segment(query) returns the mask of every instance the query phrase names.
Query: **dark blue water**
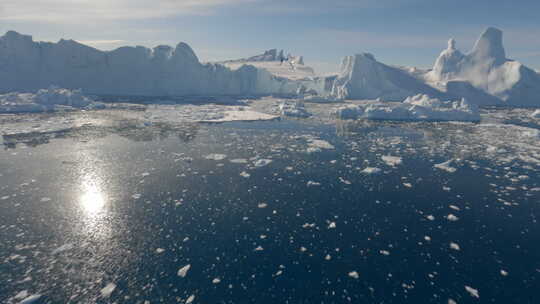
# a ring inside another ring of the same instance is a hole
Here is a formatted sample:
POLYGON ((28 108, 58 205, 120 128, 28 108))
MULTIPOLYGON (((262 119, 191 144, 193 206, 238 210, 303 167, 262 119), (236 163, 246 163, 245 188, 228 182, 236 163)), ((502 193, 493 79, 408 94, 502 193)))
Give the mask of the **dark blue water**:
MULTIPOLYGON (((39 303, 185 303, 191 295, 193 303, 449 303, 449 299, 458 303, 540 303, 540 231, 538 223, 540 212, 540 175, 535 168, 519 162, 506 166, 472 156, 460 163, 455 174, 433 168, 450 157, 430 151, 423 134, 399 125, 378 124, 349 128, 285 122, 188 126, 173 130, 88 130, 24 140, 35 143, 30 145, 11 140, 0 153, 0 303, 18 303, 14 298, 20 291, 42 295, 39 303), (305 134, 329 141, 336 149, 313 153, 305 153, 305 134), (401 141, 390 146, 381 145, 372 133, 387 134, 398 131, 401 141), (403 156, 403 164, 391 168, 379 159, 386 154, 403 156), (381 174, 367 175, 361 172, 367 165, 383 169, 381 174), (269 165, 255 169, 252 164, 259 158, 273 159, 269 165), (217 161, 204 158, 211 153, 227 154, 227 159, 217 161), (185 265, 192 266, 184 278, 176 273, 185 265), (465 285, 478 291, 479 299, 466 290, 465 285), (248 164, 229 162, 236 158, 248 159, 248 164), (101 290, 108 285, 116 287, 110 294, 101 290), (446 218, 451 214, 458 218, 455 222, 446 218), (319 182, 319 186, 308 185, 308 181, 319 182), (458 244, 459 250, 451 248, 451 243, 458 244), (239 173, 250 173, 248 179, 239 173)), ((436 125, 444 134, 446 125, 436 125)))

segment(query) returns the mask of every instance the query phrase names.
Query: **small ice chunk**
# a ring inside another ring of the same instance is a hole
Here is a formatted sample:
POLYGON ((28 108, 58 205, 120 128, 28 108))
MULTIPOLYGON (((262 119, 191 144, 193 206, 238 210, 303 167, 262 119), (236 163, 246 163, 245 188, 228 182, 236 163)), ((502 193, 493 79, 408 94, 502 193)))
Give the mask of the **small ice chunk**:
POLYGON ((436 218, 432 215, 427 215, 426 218, 431 221, 434 221, 435 219, 436 218))
POLYGON ((233 159, 229 160, 229 162, 239 164, 244 164, 248 163, 248 160, 246 159, 233 159))
POLYGON ((266 166, 272 162, 272 160, 268 159, 258 159, 254 164, 255 167, 262 167, 266 166))
POLYGON ((348 276, 354 279, 359 279, 359 273, 356 271, 352 271, 348 273, 348 276))
POLYGON ((132 198, 137 200, 138 199, 141 197, 141 194, 136 193, 138 194, 134 194, 133 193, 132 198))
POLYGON ((240 174, 241 177, 248 178, 250 177, 250 174, 245 171, 242 171, 240 174))
POLYGON ((265 249, 263 247, 259 245, 259 246, 254 249, 254 251, 262 251, 265 249))
POLYGON ((374 167, 366 167, 365 169, 361 171, 362 173, 367 174, 378 174, 382 172, 382 170, 378 168, 374 167))
POLYGON ((456 243, 452 242, 450 244, 450 248, 454 250, 458 251, 460 250, 460 246, 456 243))
POLYGON ((27 297, 18 304, 37 304, 37 301, 41 299, 42 296, 38 294, 36 294, 27 297))
POLYGON ((335 222, 332 222, 328 225, 328 229, 335 229, 336 227, 336 223, 335 222))
POLYGON ((258 208, 261 208, 262 209, 267 207, 268 205, 269 204, 263 202, 258 204, 258 208))
POLYGON ((195 299, 195 295, 190 295, 192 296, 189 296, 185 303, 185 304, 189 304, 193 303, 193 302, 195 299))
POLYGON ((343 178, 344 177, 339 177, 340 182, 344 183, 342 184, 351 185, 352 183, 352 182, 343 178))
POLYGON ((501 268, 500 273, 502 276, 508 276, 508 272, 502 269, 501 268))
POLYGON ((189 263, 188 265, 186 265, 180 268, 177 273, 178 276, 184 278, 186 277, 189 270, 190 270, 191 266, 189 263))
POLYGON ((158 254, 162 254, 161 253, 165 252, 165 249, 161 248, 158 248, 154 251, 158 254))
POLYGON ((403 158, 394 156, 386 155, 381 157, 383 158, 382 159, 387 165, 392 166, 396 166, 401 164, 402 163, 402 159, 403 158))
POLYGON ((450 173, 453 173, 457 171, 457 169, 456 168, 451 166, 453 161, 452 160, 448 160, 448 161, 442 163, 436 164, 434 166, 435 168, 446 171, 450 173))
POLYGON ((451 221, 458 221, 459 219, 458 217, 452 214, 449 214, 447 217, 448 220, 451 221))
POLYGON ((469 286, 465 286, 465 290, 471 295, 471 297, 479 298, 479 291, 476 289, 469 286))
POLYGON ((213 160, 217 161, 224 160, 228 156, 224 154, 209 154, 204 157, 209 160, 213 160))
POLYGON ((113 283, 112 282, 108 284, 102 289, 101 289, 100 293, 103 298, 106 298, 110 297, 112 293, 113 293, 117 286, 113 283))
POLYGON ((214 278, 212 281, 213 284, 219 284, 221 281, 221 279, 219 278, 214 278))
POLYGON ((380 254, 388 256, 389 254, 390 256, 390 252, 386 250, 380 250, 380 252, 379 250, 380 254))
POLYGON ((40 199, 40 202, 46 202, 51 201, 51 198, 47 197, 44 197, 40 199))
POLYGON ((315 186, 320 186, 321 184, 321 183, 313 181, 308 181, 307 184, 308 187, 315 186))

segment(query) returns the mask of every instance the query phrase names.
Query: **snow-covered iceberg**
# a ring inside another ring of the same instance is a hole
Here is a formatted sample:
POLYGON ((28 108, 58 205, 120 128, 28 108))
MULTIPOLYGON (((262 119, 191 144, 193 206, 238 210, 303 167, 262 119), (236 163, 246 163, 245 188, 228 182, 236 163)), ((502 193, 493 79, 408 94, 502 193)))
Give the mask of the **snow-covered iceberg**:
POLYGON ((426 94, 435 97, 443 97, 443 93, 426 84, 402 70, 397 68, 386 65, 377 61, 373 55, 368 53, 363 53, 352 56, 348 56, 343 59, 340 73, 333 83, 332 91, 332 95, 344 99, 375 99, 379 98, 388 101, 400 101, 409 96, 420 94, 426 94))
POLYGON ((0 113, 40 112, 71 109, 74 108, 104 108, 103 104, 94 102, 93 100, 83 95, 80 90, 71 90, 54 87, 50 87, 49 89, 44 89, 38 90, 36 94, 30 93, 18 93, 14 92, 2 95, 0 95, 0 113))
MULTIPOLYGON (((516 61, 507 58, 503 45, 503 34, 501 30, 490 27, 483 32, 471 51, 467 54, 461 53, 456 47, 455 41, 451 39, 446 50, 442 52, 436 61, 434 67, 426 76, 427 81, 444 86, 453 80, 469 82, 474 87, 494 96, 499 99, 483 100, 476 104, 501 104, 511 106, 540 106, 540 74, 516 61)), ((447 93, 477 100, 478 96, 468 96, 472 89, 467 87, 467 91, 459 90, 464 88, 451 87, 447 93)))
POLYGON ((387 102, 379 103, 372 103, 364 105, 349 105, 340 107, 335 110, 335 116, 339 119, 358 119, 381 120, 414 121, 457 121, 476 122, 480 121, 480 116, 478 107, 469 103, 464 99, 460 101, 444 101, 424 95, 419 94, 407 98, 401 103, 391 103, 387 102))
POLYGON ((82 89, 85 93, 105 95, 186 96, 260 95, 269 94, 294 94, 298 88, 298 84, 284 78, 277 77, 264 70, 248 65, 232 70, 220 64, 201 64, 193 51, 186 43, 180 43, 174 48, 167 46, 158 46, 152 49, 141 47, 122 47, 112 51, 101 51, 72 40, 61 40, 57 43, 41 42, 34 42, 31 36, 24 35, 10 31, 0 38, 0 94, 14 91, 31 92, 54 85, 70 89, 82 89))

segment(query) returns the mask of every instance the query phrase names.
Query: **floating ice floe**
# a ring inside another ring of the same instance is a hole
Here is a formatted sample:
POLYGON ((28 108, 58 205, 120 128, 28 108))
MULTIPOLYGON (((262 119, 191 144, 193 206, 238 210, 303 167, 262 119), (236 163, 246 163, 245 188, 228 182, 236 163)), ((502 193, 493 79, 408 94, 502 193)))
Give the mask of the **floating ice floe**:
POLYGON ((385 155, 381 157, 382 159, 387 165, 392 166, 396 166, 401 164, 402 162, 402 158, 400 157, 385 155))
POLYGON ((29 112, 33 113, 38 112, 42 112, 85 108, 90 109, 105 108, 105 104, 98 103, 83 95, 80 90, 69 90, 51 86, 50 88, 38 90, 36 93, 18 93, 16 92, 0 95, 0 113, 24 113, 29 112))
POLYGON ((349 105, 335 109, 333 114, 339 119, 357 119, 380 120, 415 121, 455 121, 476 122, 480 121, 480 116, 478 107, 469 103, 464 98, 460 101, 444 101, 424 95, 419 94, 411 97, 407 97, 403 102, 399 103, 381 102, 364 105, 349 105))
POLYGON ((33 295, 31 295, 23 299, 20 303, 21 304, 37 304, 38 302, 42 297, 41 295, 37 294, 33 295))
POLYGON ((453 160, 449 160, 447 161, 442 163, 436 164, 434 166, 435 168, 446 171, 450 173, 453 173, 457 171, 457 169, 456 168, 451 166, 453 164, 453 160))
POLYGON ((191 266, 189 263, 188 265, 186 265, 180 268, 177 273, 178 276, 184 278, 186 277, 189 270, 190 270, 191 266))
POLYGON ((108 283, 103 289, 101 289, 100 293, 103 298, 109 298, 116 288, 117 287, 116 284, 112 283, 108 283))
POLYGON ((268 159, 259 159, 255 161, 254 166, 258 168, 266 166, 272 162, 272 160, 268 159))
POLYGON ((361 171, 362 173, 367 174, 378 174, 382 172, 382 170, 378 168, 374 167, 367 167, 361 171))
POLYGON ((538 119, 540 119, 540 109, 535 111, 531 114, 531 118, 538 119))
POLYGON ((223 160, 228 157, 224 154, 219 154, 213 153, 215 154, 210 154, 205 156, 205 159, 219 161, 223 160))
POLYGON ((465 286, 465 290, 473 297, 477 298, 481 297, 479 295, 479 291, 476 289, 469 286, 465 286))
POLYGON ((359 273, 356 271, 352 271, 348 273, 348 276, 354 279, 359 279, 359 273))

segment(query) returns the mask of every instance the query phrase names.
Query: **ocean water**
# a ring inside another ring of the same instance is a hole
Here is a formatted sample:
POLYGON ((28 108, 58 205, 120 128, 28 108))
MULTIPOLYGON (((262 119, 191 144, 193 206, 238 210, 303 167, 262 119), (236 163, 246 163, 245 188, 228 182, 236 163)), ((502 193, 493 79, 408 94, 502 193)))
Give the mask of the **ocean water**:
POLYGON ((31 295, 41 295, 37 303, 443 303, 539 303, 540 263, 540 176, 537 164, 528 162, 521 148, 496 145, 503 135, 487 139, 477 125, 461 124, 365 122, 333 125, 294 121, 213 124, 196 124, 103 128, 84 127, 55 132, 3 137, 0 155, 0 303, 17 303, 31 295), (379 168, 373 173, 366 173, 365 168, 379 168), (450 161, 447 166, 435 166, 450 161))

